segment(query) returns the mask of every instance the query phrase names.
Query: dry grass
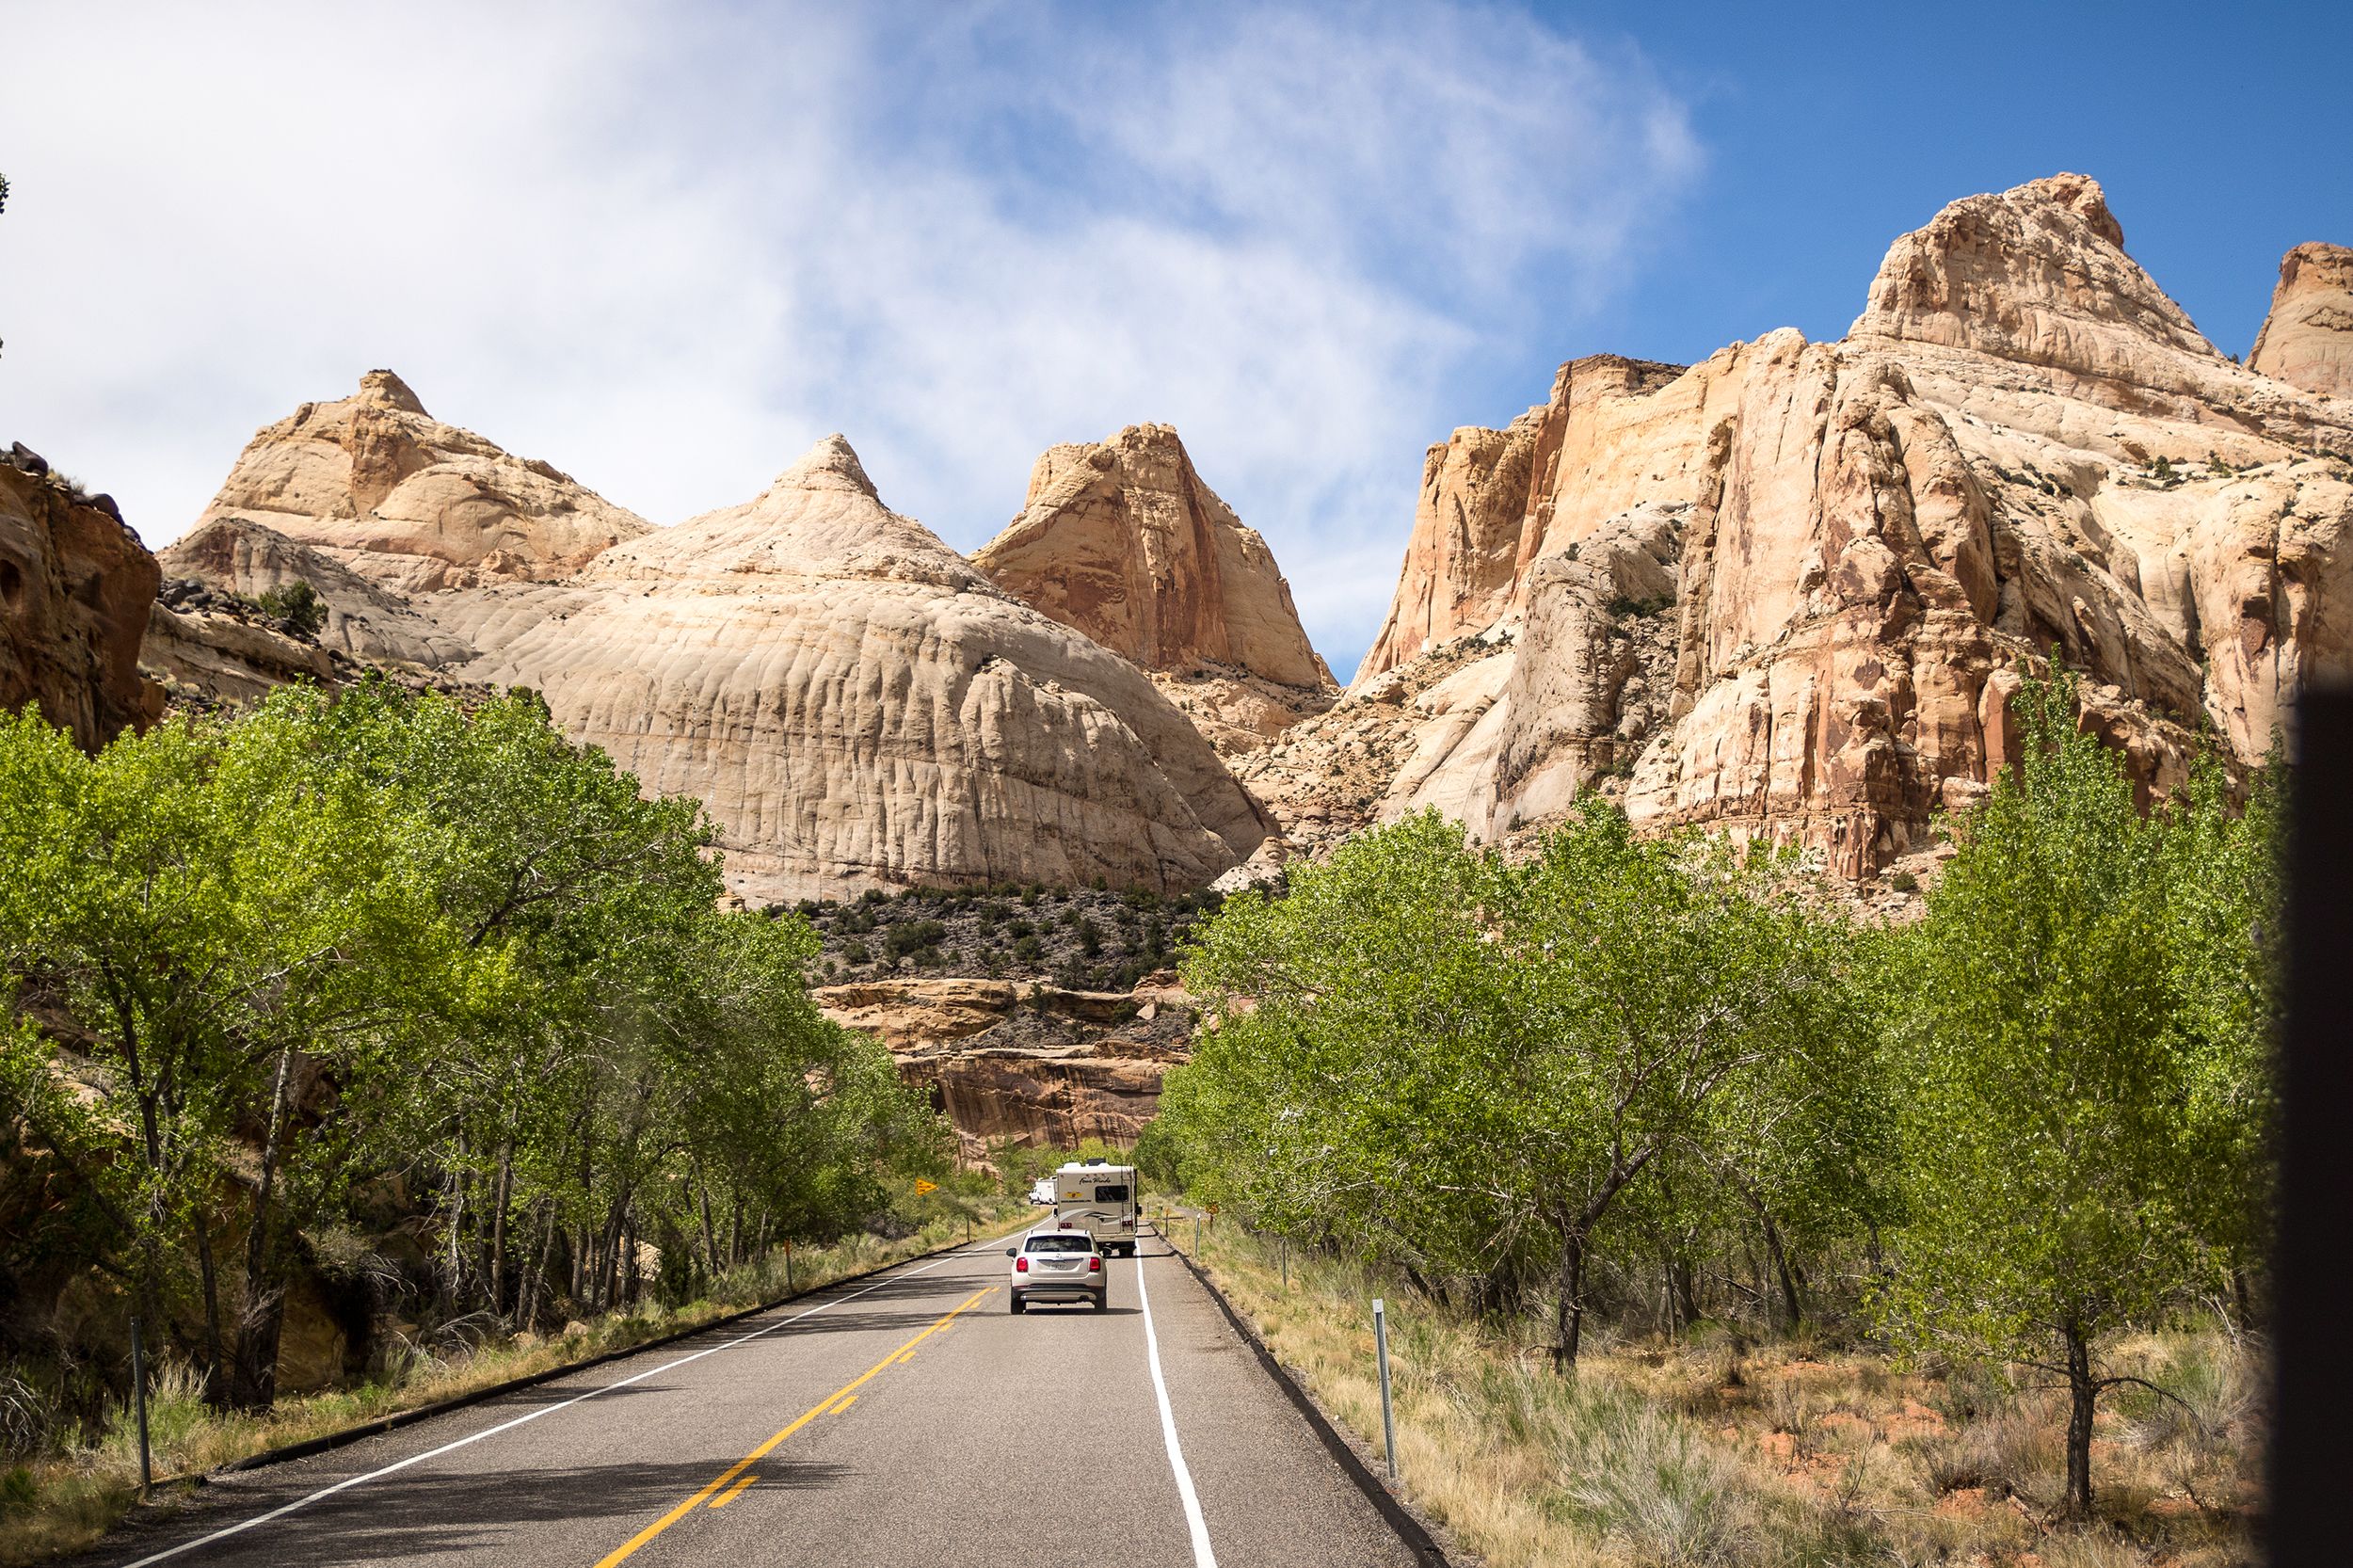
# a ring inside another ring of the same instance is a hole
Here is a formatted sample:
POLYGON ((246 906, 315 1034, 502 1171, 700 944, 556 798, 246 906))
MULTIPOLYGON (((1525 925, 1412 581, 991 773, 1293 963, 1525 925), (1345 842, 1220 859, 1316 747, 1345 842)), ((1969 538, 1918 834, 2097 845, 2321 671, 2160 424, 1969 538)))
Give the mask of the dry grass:
MULTIPOLYGON (((706 1300, 669 1309, 648 1300, 549 1338, 528 1334, 478 1343, 460 1339, 396 1344, 382 1374, 361 1386, 283 1400, 266 1416, 220 1415, 205 1407, 199 1375, 186 1366, 167 1362, 154 1369, 151 1385, 149 1439, 158 1491, 146 1507, 174 1508, 189 1494, 187 1480, 265 1450, 338 1432, 371 1420, 581 1362, 697 1326, 785 1293, 785 1265, 781 1257, 725 1275, 706 1300)), ((28 1463, 0 1464, 0 1568, 12 1568, 88 1547, 138 1505, 138 1457, 136 1416, 118 1407, 96 1440, 28 1463)), ((949 1244, 962 1236, 962 1220, 941 1220, 900 1240, 885 1241, 861 1234, 832 1247, 800 1249, 792 1259, 793 1283, 804 1290, 949 1244)), ((974 1234, 992 1234, 1009 1215, 1028 1224, 1027 1208, 1008 1203, 995 1206, 974 1234)))
MULTIPOLYGON (((2250 1351, 2219 1332, 2148 1335, 2117 1348, 2117 1365, 2181 1394, 2182 1403, 2126 1387, 2105 1399, 2093 1455, 2100 1522, 2086 1529, 2061 1524, 2063 1398, 1979 1367, 1902 1372, 1875 1352, 1793 1342, 1740 1348, 1726 1335, 1672 1342, 1605 1342, 1569 1380, 1551 1373, 1540 1323, 1476 1321, 1349 1265, 1293 1255, 1286 1292, 1273 1248, 1227 1224, 1204 1231, 1205 1262, 1220 1285, 1339 1423, 1377 1455, 1381 1426, 1369 1298, 1388 1296, 1402 1492, 1495 1568, 1705 1568, 1708 1565, 1978 1564, 1990 1568, 2216 1568, 2254 1561, 2250 1517, 2258 1499, 2261 1367, 2250 1351)), ((1168 1231, 1190 1252, 1189 1222, 1168 1231)))

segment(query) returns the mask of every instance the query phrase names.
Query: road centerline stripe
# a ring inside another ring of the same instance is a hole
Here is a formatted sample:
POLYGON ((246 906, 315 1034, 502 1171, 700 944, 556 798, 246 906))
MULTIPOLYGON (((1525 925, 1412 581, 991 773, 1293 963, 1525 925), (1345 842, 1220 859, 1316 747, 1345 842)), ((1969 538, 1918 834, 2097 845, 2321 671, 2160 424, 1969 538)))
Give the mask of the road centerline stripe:
POLYGON ((712 1498, 709 1505, 712 1509, 724 1507, 739 1496, 759 1480, 756 1474, 746 1473, 724 1493, 712 1498))
POLYGON ((1173 1470, 1188 1527, 1195 1568, 1216 1568, 1216 1561, 1194 1483, 1185 1462, 1161 1367, 1155 1327, 1144 1279, 1144 1258, 1140 1252, 1135 1258, 1138 1293, 1142 1311, 1149 1368, 1167 1455, 1173 1470))
POLYGON ((997 1288, 986 1285, 847 1384, 833 1391, 695 1494, 600 1560, 595 1568, 614 1568, 707 1500, 831 1406, 886 1370, 908 1350, 938 1332, 997 1288))
POLYGON ((728 1349, 733 1349, 906 1277, 928 1272, 968 1254, 970 1249, 958 1249, 920 1267, 895 1272, 859 1289, 821 1304, 742 1336, 533 1411, 444 1445, 327 1486, 272 1510, 137 1560, 126 1568, 145 1568, 289 1514, 326 1498, 383 1478, 570 1407, 606 1392, 625 1387, 728 1349))

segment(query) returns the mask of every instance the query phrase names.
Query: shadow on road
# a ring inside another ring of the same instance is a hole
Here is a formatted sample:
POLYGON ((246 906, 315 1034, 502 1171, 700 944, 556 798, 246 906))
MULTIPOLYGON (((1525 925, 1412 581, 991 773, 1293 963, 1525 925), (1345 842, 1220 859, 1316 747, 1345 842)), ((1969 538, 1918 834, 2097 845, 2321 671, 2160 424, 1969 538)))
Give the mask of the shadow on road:
MULTIPOLYGON (((696 1494, 723 1467, 706 1459, 681 1463, 635 1463, 509 1473, 453 1474, 424 1471, 388 1478, 190 1555, 190 1560, 211 1563, 354 1562, 473 1553, 497 1554, 502 1545, 521 1555, 514 1539, 502 1530, 571 1522, 611 1520, 615 1545, 637 1526, 696 1494)), ((123 1534, 109 1544, 107 1555, 88 1561, 127 1562, 230 1522, 227 1516, 123 1534)), ((760 1464, 755 1492, 782 1488, 810 1490, 832 1484, 850 1472, 842 1465, 786 1462, 772 1456, 760 1464)))

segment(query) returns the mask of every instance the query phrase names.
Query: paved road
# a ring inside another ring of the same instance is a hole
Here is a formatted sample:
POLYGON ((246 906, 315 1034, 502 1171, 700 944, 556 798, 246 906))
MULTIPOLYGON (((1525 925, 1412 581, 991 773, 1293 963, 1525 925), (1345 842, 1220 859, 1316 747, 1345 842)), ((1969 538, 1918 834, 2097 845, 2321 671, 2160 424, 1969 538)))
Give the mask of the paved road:
POLYGON ((984 1243, 814 1295, 744 1322, 306 1460, 222 1479, 171 1523, 120 1539, 88 1563, 217 1565, 459 1563, 655 1568, 684 1564, 979 1565, 1407 1565, 1414 1559, 1335 1464, 1190 1273, 1152 1237, 1138 1260, 1112 1260, 1111 1311, 1037 1306, 1018 1318, 1006 1310, 1004 1242, 984 1243))

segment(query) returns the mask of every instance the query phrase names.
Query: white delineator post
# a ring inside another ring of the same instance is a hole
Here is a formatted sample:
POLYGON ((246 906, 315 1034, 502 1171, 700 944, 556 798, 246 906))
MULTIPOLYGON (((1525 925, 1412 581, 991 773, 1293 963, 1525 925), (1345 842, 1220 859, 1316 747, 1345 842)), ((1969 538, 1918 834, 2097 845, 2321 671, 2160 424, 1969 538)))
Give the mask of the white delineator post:
POLYGON ((1372 1303, 1385 1440, 1385 1455, 1389 1480, 1393 1482, 1399 1478, 1396 1455, 1391 1380, 1385 1325, 1385 1301, 1377 1297, 1372 1303))

